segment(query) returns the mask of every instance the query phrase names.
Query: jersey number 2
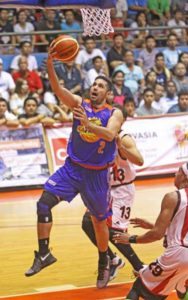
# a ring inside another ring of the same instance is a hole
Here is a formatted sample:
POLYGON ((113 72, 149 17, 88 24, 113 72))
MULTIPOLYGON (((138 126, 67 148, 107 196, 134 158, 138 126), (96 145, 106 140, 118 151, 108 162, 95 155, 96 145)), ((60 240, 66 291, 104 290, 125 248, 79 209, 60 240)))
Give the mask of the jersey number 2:
POLYGON ((104 149, 106 145, 106 142, 104 141, 100 141, 98 150, 98 154, 103 154, 104 153, 104 149))

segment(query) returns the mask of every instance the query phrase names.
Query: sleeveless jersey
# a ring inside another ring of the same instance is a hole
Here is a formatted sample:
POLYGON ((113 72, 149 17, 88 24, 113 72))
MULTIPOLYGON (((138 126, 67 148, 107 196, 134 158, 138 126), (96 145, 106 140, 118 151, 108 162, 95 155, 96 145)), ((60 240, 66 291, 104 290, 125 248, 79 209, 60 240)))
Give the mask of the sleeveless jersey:
MULTIPOLYGON (((114 161, 116 154, 116 146, 115 139, 110 142, 104 140, 100 138, 95 134, 86 130, 84 126, 82 126, 79 120, 74 119, 73 124, 72 133, 69 140, 67 152, 72 161, 73 161, 84 166, 94 168, 106 166, 114 161)), ((99 126, 106 127, 109 120, 114 110, 110 105, 106 104, 102 107, 98 109, 92 108, 91 100, 82 100, 82 106, 84 109, 90 122, 94 124, 99 126)))
POLYGON ((179 200, 178 203, 175 214, 166 232, 166 237, 167 247, 171 246, 180 245, 187 247, 188 247, 188 188, 184 189, 182 189, 177 191, 179 200))

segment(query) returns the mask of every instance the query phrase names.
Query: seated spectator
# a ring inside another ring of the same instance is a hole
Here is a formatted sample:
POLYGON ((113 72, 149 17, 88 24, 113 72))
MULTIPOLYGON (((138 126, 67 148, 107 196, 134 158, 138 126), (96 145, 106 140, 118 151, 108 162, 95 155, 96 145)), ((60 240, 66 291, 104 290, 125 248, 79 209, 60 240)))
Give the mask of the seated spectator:
POLYGON ((27 21, 27 17, 26 13, 24 9, 20 9, 17 14, 17 21, 15 25, 14 26, 14 32, 18 34, 17 36, 16 34, 16 43, 20 44, 20 43, 24 41, 28 41, 32 43, 34 46, 35 42, 35 35, 20 35, 20 33, 24 33, 33 32, 35 29, 32 23, 27 21))
MULTIPOLYGON (((0 42, 1 46, 0 50, 1 54, 9 54, 14 53, 14 46, 11 46, 15 44, 15 36, 11 36, 3 35, 1 36, 0 37, 0 42)), ((1 8, 0 11, 0 31, 1 33, 6 32, 13 32, 13 26, 9 19, 9 10, 5 8, 1 8)))
POLYGON ((122 71, 115 71, 112 76, 113 90, 114 99, 114 103, 117 103, 121 105, 125 102, 127 98, 133 98, 133 96, 130 90, 127 86, 124 85, 125 75, 122 71))
POLYGON ((177 89, 178 93, 182 90, 187 90, 188 92, 188 77, 186 77, 186 68, 184 64, 180 62, 179 63, 178 62, 174 68, 174 72, 173 81, 175 82, 177 89))
MULTIPOLYGON (((183 14, 181 10, 176 10, 174 14, 174 18, 170 19, 167 24, 170 27, 178 26, 185 27, 186 25, 183 19, 183 14)), ((186 29, 184 28, 174 28, 170 30, 172 31, 171 32, 175 33, 175 34, 177 37, 180 44, 185 44, 186 42, 186 29)))
MULTIPOLYGON (((127 39, 127 40, 132 41, 132 42, 134 45, 134 47, 139 48, 143 47, 143 45, 145 41, 146 36, 149 34, 149 30, 136 30, 132 31, 129 31, 129 35, 127 39)), ((131 25, 130 27, 134 29, 140 28, 144 27, 144 28, 148 26, 147 21, 146 14, 143 12, 138 12, 138 13, 135 20, 131 25)))
POLYGON ((21 56, 18 61, 18 63, 19 69, 13 73, 13 78, 15 82, 20 78, 25 79, 27 82, 29 87, 29 91, 32 92, 37 92, 38 94, 42 94, 43 90, 43 85, 41 79, 36 71, 29 71, 28 66, 28 61, 26 57, 25 56, 21 56))
POLYGON ((127 118, 132 118, 137 117, 136 108, 134 100, 134 98, 130 98, 132 97, 128 98, 127 98, 124 103, 123 106, 125 109, 127 113, 127 118))
POLYGON ((152 105, 154 101, 155 97, 153 90, 149 88, 146 88, 144 91, 143 95, 144 101, 143 105, 139 106, 136 110, 136 114, 139 116, 156 115, 161 113, 161 111, 153 107, 152 105))
POLYGON ((157 83, 159 83, 163 85, 166 85, 167 81, 171 79, 171 74, 169 70, 167 68, 165 64, 164 56, 161 52, 157 54, 155 58, 155 64, 153 68, 152 69, 157 75, 157 83))
MULTIPOLYGON (((43 97, 43 101, 46 106, 50 111, 51 112, 51 116, 53 116, 56 112, 56 106, 60 105, 59 104, 59 102, 56 96, 51 89, 51 85, 49 90, 45 92, 43 97)), ((63 79, 61 79, 60 78, 59 83, 63 88, 65 85, 65 83, 63 79)))
POLYGON ((147 5, 150 15, 151 19, 153 16, 157 16, 161 19, 165 18, 168 19, 170 18, 170 1, 168 0, 149 0, 147 1, 147 5))
POLYGON ((61 101, 59 105, 55 105, 55 112, 53 118, 57 121, 64 123, 65 122, 72 122, 73 120, 73 114, 69 107, 68 107, 63 103, 61 101))
MULTIPOLYGON (((59 22, 55 20, 56 16, 56 11, 53 9, 48 9, 46 10, 45 11, 45 19, 40 22, 36 25, 36 30, 39 31, 48 31, 61 30, 61 26, 59 22)), ((47 52, 48 48, 48 46, 52 41, 54 39, 57 37, 57 34, 51 33, 47 35, 44 34, 40 35, 40 42, 44 45, 38 47, 39 52, 47 52)))
POLYGON ((83 44, 82 43, 81 33, 75 33, 74 31, 81 30, 81 26, 80 25, 75 19, 75 14, 73 10, 69 9, 63 11, 64 15, 65 18, 61 24, 61 27, 62 31, 66 31, 67 30, 72 31, 69 35, 70 35, 74 38, 78 40, 79 44, 83 44))
MULTIPOLYGON (((157 83, 154 88, 153 90, 152 88, 154 95, 154 101, 152 102, 152 106, 153 108, 158 110, 159 111, 161 112, 159 113, 165 113, 166 111, 163 105, 163 103, 162 99, 164 95, 165 91, 164 86, 158 83, 157 83)), ((142 99, 139 105, 140 108, 144 103, 144 99, 142 99)))
POLYGON ((5 99, 0 97, 0 126, 1 126, 5 125, 3 126, 17 127, 19 124, 18 120, 16 118, 13 114, 9 112, 8 108, 8 104, 6 100, 5 99))
POLYGON ((174 105, 169 109, 167 113, 183 113, 188 112, 188 92, 182 90, 182 91, 178 93, 178 103, 174 105))
POLYGON ((19 70, 18 62, 21 56, 23 56, 27 58, 28 62, 28 69, 31 71, 37 71, 38 67, 37 61, 34 55, 30 54, 32 53, 32 46, 31 42, 27 41, 24 41, 20 43, 20 54, 14 57, 11 63, 10 68, 12 73, 19 70))
POLYGON ((124 24, 127 18, 127 13, 128 9, 127 0, 117 0, 116 3, 116 18, 121 18, 123 22, 124 24))
POLYGON ((161 98, 162 105, 163 107, 163 111, 166 113, 173 105, 177 104, 178 100, 176 84, 175 85, 174 81, 170 80, 169 82, 168 80, 166 87, 166 91, 165 95, 161 98))
POLYGON ((152 70, 148 72, 145 77, 145 86, 148 88, 150 88, 154 90, 155 87, 157 82, 157 73, 156 75, 155 71, 152 70))
POLYGON ((2 97, 8 101, 10 97, 10 95, 14 92, 15 88, 15 84, 13 79, 11 75, 7 72, 3 70, 3 61, 1 57, 0 60, 0 97, 2 97))
POLYGON ((123 58, 126 51, 125 47, 124 46, 124 38, 122 34, 123 33, 115 33, 113 37, 113 44, 109 51, 108 50, 107 57, 107 61, 109 69, 109 72, 111 76, 113 72, 116 67, 122 64, 124 60, 123 58))
POLYGON ((92 59, 97 56, 101 56, 103 60, 105 68, 104 66, 104 69, 105 75, 108 75, 108 68, 106 63, 106 59, 103 53, 100 49, 96 48, 95 39, 92 37, 86 36, 84 42, 85 49, 80 50, 75 60, 76 66, 80 71, 83 79, 84 78, 85 78, 86 73, 93 67, 92 63, 92 59))
MULTIPOLYGON (((117 12, 116 8, 111 8, 110 14, 111 18, 111 24, 114 29, 119 28, 123 28, 124 26, 124 19, 121 17, 117 17, 117 12)), ((110 32, 106 37, 109 39, 113 39, 113 37, 117 32, 114 33, 110 32)), ((126 31, 122 31, 121 33, 124 38, 126 38, 128 34, 128 32, 126 31)), ((105 50, 105 47, 101 48, 103 49, 104 48, 105 50)))
POLYGON ((129 18, 133 19, 134 21, 135 19, 136 15, 141 12, 146 12, 147 10, 147 0, 127 0, 128 8, 128 14, 129 18))
POLYGON ((16 84, 15 93, 13 93, 9 101, 11 110, 16 116, 23 113, 24 111, 24 102, 27 97, 28 97, 29 93, 29 87, 27 81, 21 78, 19 78, 16 82, 16 84))
POLYGON ((130 88, 130 89, 133 95, 134 94, 137 92, 138 92, 139 88, 143 88, 145 84, 143 72, 141 68, 139 66, 135 65, 134 56, 133 52, 131 50, 127 50, 124 55, 124 63, 121 65, 117 67, 116 66, 115 72, 118 71, 122 71, 125 75, 124 85, 130 88))
POLYGON ((186 69, 186 75, 188 78, 188 52, 182 52, 179 56, 179 62, 181 62, 185 65, 186 69))
POLYGON ((166 66, 169 70, 172 70, 173 68, 177 63, 179 58, 179 54, 181 53, 181 50, 177 49, 176 47, 178 43, 177 37, 176 34, 172 33, 171 32, 168 36, 167 40, 167 44, 168 48, 166 48, 163 52, 164 57, 166 66))
POLYGON ((84 82, 84 89, 85 91, 90 89, 91 86, 94 82, 96 77, 100 75, 105 75, 104 72, 104 64, 102 58, 103 57, 97 56, 95 57, 94 57, 92 61, 93 65, 93 69, 92 67, 87 73, 84 82))
POLYGON ((162 28, 157 28, 165 25, 164 19, 163 21, 159 16, 155 15, 155 17, 153 14, 152 18, 149 23, 151 27, 156 27, 155 29, 151 29, 150 32, 151 35, 155 36, 156 44, 157 47, 166 47, 166 42, 167 30, 162 28))
POLYGON ((154 47, 156 47, 156 42, 154 37, 150 35, 148 35, 145 39, 145 49, 141 50, 139 53, 138 59, 137 60, 139 64, 139 66, 143 68, 144 72, 146 73, 151 69, 154 67, 156 54, 158 53, 158 50, 154 47))

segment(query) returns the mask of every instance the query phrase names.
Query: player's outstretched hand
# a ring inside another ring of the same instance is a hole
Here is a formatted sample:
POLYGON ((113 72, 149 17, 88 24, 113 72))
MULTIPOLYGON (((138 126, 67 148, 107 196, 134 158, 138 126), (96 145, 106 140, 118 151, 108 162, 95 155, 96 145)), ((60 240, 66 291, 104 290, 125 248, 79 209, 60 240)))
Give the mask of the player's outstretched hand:
POLYGON ((126 233, 119 232, 115 232, 115 233, 112 238, 116 244, 119 243, 125 244, 129 244, 129 239, 130 235, 126 233))
POLYGON ((84 109, 80 104, 79 106, 75 107, 73 111, 73 115, 75 119, 79 120, 83 126, 85 126, 87 128, 89 124, 89 122, 88 118, 84 109))
POLYGON ((151 229, 153 228, 153 224, 144 219, 138 218, 134 218, 130 219, 130 224, 132 224, 134 228, 138 227, 146 229, 151 229))

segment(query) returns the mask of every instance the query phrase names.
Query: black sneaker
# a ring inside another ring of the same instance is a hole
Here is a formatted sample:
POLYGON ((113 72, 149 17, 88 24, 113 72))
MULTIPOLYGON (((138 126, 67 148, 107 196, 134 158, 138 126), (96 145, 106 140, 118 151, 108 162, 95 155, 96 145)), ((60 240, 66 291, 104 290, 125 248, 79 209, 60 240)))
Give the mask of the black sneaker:
POLYGON ((106 287, 109 281, 110 275, 110 258, 111 257, 107 256, 107 264, 105 265, 99 264, 98 267, 98 274, 97 281, 96 285, 98 289, 106 287))
POLYGON ((116 275, 117 277, 118 271, 118 270, 124 267, 125 263, 120 257, 117 256, 115 257, 111 260, 110 267, 110 281, 114 279, 115 279, 116 275))
POLYGON ((35 258, 34 259, 33 265, 31 267, 27 272, 26 270, 25 276, 30 277, 28 276, 32 276, 39 272, 44 268, 56 262, 57 260, 51 253, 50 251, 44 256, 43 257, 39 255, 40 254, 36 251, 34 251, 35 258))

